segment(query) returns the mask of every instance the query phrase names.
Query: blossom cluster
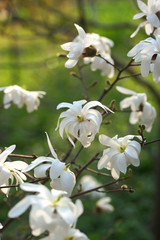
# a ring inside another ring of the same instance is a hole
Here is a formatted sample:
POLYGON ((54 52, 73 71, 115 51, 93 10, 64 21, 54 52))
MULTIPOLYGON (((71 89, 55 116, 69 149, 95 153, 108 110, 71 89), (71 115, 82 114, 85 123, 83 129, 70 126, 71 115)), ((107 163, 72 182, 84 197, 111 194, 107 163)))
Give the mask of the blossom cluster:
POLYGON ((133 19, 137 19, 142 17, 146 17, 146 21, 142 22, 138 27, 136 31, 130 37, 134 37, 137 33, 141 27, 145 26, 145 28, 147 35, 151 35, 150 37, 146 39, 141 41, 134 47, 128 52, 128 56, 133 58, 136 62, 141 62, 141 73, 143 77, 144 77, 148 76, 149 72, 153 72, 153 79, 156 83, 160 81, 160 67, 159 69, 160 61, 160 4, 159 0, 148 0, 148 4, 146 4, 142 1, 141 0, 137 0, 138 7, 139 7, 142 12, 135 15, 133 19))
MULTIPOLYGON (((65 163, 58 155, 54 149, 47 133, 46 133, 50 154, 46 156, 34 157, 34 160, 29 164, 23 161, 10 161, 10 157, 16 146, 12 145, 3 151, 0 155, 0 186, 3 193, 8 197, 10 188, 13 184, 15 178, 17 187, 20 185, 21 190, 31 193, 18 202, 8 213, 9 218, 16 218, 23 214, 30 206, 29 223, 33 236, 39 236, 47 231, 48 235, 40 240, 65 240, 69 239, 80 240, 88 240, 87 236, 76 228, 76 224, 83 211, 83 205, 81 200, 72 201, 72 194, 75 189, 76 183, 76 176, 72 167, 72 161, 65 163), (27 176, 33 173, 33 179, 39 182, 46 179, 50 181, 50 189, 41 184, 23 182, 27 180, 27 176)), ((75 146, 76 141, 80 142, 84 148, 90 147, 100 130, 104 115, 115 114, 110 108, 98 101, 87 101, 84 99, 73 101, 73 103, 64 102, 57 104, 57 110, 64 108, 68 109, 62 112, 58 119, 57 126, 55 130, 59 130, 59 136, 64 139, 64 131, 71 146, 75 146)), ((65 65, 66 68, 73 68, 81 59, 86 64, 90 64, 93 71, 100 69, 102 77, 106 75, 111 79, 114 74, 114 62, 111 56, 111 48, 114 44, 112 40, 94 33, 86 33, 80 25, 74 24, 79 34, 73 41, 61 45, 62 49, 69 51, 65 65)), ((146 21, 139 25, 132 37, 136 35, 140 27, 145 26, 147 34, 154 33, 154 38, 150 37, 136 45, 128 54, 132 58, 134 55, 135 62, 141 62, 141 68, 142 76, 146 77, 150 70, 153 74, 153 78, 156 82, 160 81, 160 69, 159 71, 160 60, 160 21, 159 17, 160 5, 158 0, 148 0, 148 6, 140 0, 136 0, 142 13, 137 14, 133 17, 136 19, 146 16, 146 21)), ((126 174, 128 166, 132 165, 136 167, 140 166, 140 161, 139 157, 141 150, 142 136, 132 135, 127 135, 121 138, 117 135, 112 138, 103 134, 99 134, 99 142, 106 147, 98 160, 97 169, 99 170, 106 169, 110 171, 112 177, 116 180, 120 179, 120 174, 126 174)), ((137 93, 131 90, 118 86, 117 89, 120 93, 127 95, 131 95, 120 102, 120 110, 130 107, 131 111, 129 121, 132 125, 138 123, 144 125, 147 132, 150 132, 156 116, 156 110, 151 104, 147 102, 147 97, 145 93, 137 93)), ((37 109, 45 92, 41 91, 27 91, 16 85, 0 88, 4 93, 4 108, 9 108, 12 102, 20 108, 25 104, 29 113, 37 109)), ((79 192, 86 192, 91 199, 99 199, 96 204, 95 208, 97 212, 111 212, 115 209, 111 204, 111 198, 106 195, 104 188, 100 187, 102 191, 98 191, 101 183, 90 175, 86 175, 81 178, 77 187, 79 192)), ((1 223, 0 228, 4 228, 1 223)))
POLYGON ((75 24, 75 26, 78 32, 78 36, 72 41, 74 42, 69 42, 62 45, 61 44, 61 48, 64 50, 69 51, 69 54, 66 56, 70 59, 65 63, 65 68, 71 68, 75 66, 78 63, 79 59, 84 59, 84 63, 87 64, 91 63, 91 70, 94 71, 98 69, 101 70, 101 75, 103 76, 107 75, 110 78, 112 78, 114 74, 114 66, 113 68, 114 63, 113 59, 111 57, 111 52, 110 48, 114 45, 113 41, 105 37, 102 37, 95 33, 89 34, 91 33, 85 33, 85 32, 82 27, 78 26, 80 25, 75 24))
POLYGON ((17 85, 12 85, 14 86, 2 87, 1 86, 0 91, 4 91, 4 95, 3 104, 5 109, 8 109, 11 105, 12 102, 18 106, 18 108, 22 108, 24 104, 25 104, 27 108, 27 112, 31 113, 32 112, 35 110, 37 110, 40 103, 39 97, 40 98, 42 98, 46 93, 43 91, 28 91, 24 89, 17 85))

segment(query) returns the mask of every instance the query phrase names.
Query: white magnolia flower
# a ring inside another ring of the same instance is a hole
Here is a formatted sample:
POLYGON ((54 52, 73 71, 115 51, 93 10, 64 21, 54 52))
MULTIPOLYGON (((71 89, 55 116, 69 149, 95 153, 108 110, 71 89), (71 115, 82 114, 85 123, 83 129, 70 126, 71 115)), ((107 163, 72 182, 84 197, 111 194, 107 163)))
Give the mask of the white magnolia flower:
POLYGON ((85 65, 86 64, 91 63, 91 70, 94 71, 99 70, 97 69, 101 70, 101 76, 106 76, 106 75, 110 78, 112 78, 114 75, 114 68, 111 64, 115 64, 114 63, 114 62, 110 55, 111 54, 105 53, 101 54, 101 55, 104 59, 101 58, 97 56, 96 56, 92 58, 88 58, 90 57, 84 58, 85 65), (105 61, 104 58, 105 60, 106 59, 108 62, 112 63, 110 64, 105 61))
POLYGON ((49 175, 51 179, 52 180, 50 184, 52 188, 65 191, 70 195, 74 187, 76 182, 75 175, 72 171, 69 170, 69 166, 65 165, 65 163, 60 161, 57 156, 57 155, 54 150, 47 134, 47 139, 50 151, 53 157, 44 157, 46 156, 39 157, 33 161, 32 162, 28 167, 23 170, 23 172, 27 172, 33 169, 34 169, 34 176, 37 178, 43 178, 47 176, 47 170, 49 170, 49 175))
POLYGON ((62 225, 57 225, 55 229, 54 227, 54 231, 50 232, 49 236, 46 237, 41 239, 42 240, 73 240, 71 239, 76 240, 89 240, 87 236, 83 233, 81 232, 77 229, 71 228, 71 227, 67 225, 64 225, 60 224, 62 225))
POLYGON ((114 74, 114 67, 111 65, 112 64, 114 64, 114 62, 110 55, 111 50, 109 49, 114 46, 114 42, 111 40, 105 37, 102 37, 97 34, 93 33, 91 34, 87 33, 88 36, 92 37, 93 40, 92 45, 93 46, 94 46, 97 51, 97 54, 101 55, 104 58, 103 59, 97 56, 90 58, 92 57, 85 57, 84 59, 84 63, 87 64, 91 63, 91 69, 92 71, 96 71, 97 69, 101 70, 101 74, 102 76, 106 76, 106 75, 110 78, 112 78, 114 74), (106 62, 104 59, 107 59, 106 60, 111 63, 110 64, 106 62))
POLYGON ((26 104, 27 110, 29 113, 35 111, 33 110, 37 110, 40 103, 39 97, 40 98, 42 98, 46 93, 43 91, 28 91, 24 89, 17 85, 13 85, 13 86, 4 87, 0 88, 0 91, 4 91, 4 98, 3 100, 4 108, 7 109, 11 106, 11 102, 12 102, 18 106, 20 108, 22 108, 24 104, 26 104))
POLYGON ((114 207, 110 204, 111 200, 111 198, 109 197, 106 197, 99 199, 96 203, 95 211, 98 212, 112 212, 114 209, 114 207))
POLYGON ((87 33, 86 35, 92 39, 92 46, 94 46, 97 51, 98 54, 109 53, 110 53, 110 48, 114 46, 114 42, 110 39, 99 35, 95 33, 87 33))
POLYGON ((141 73, 143 77, 149 76, 148 75, 150 70, 153 74, 153 79, 155 82, 159 82, 160 80, 160 67, 159 69, 160 61, 160 35, 158 35, 157 34, 156 39, 151 38, 151 37, 144 40, 139 43, 128 52, 127 56, 132 57, 135 61, 136 62, 141 62, 141 73))
POLYGON ((132 135, 128 135, 124 137, 118 138, 117 134, 115 137, 111 138, 105 135, 100 135, 99 138, 100 143, 108 147, 108 148, 103 151, 103 155, 100 159, 98 163, 98 169, 107 168, 105 169, 111 170, 111 173, 114 179, 118 179, 120 175, 120 171, 121 172, 125 174, 127 170, 127 166, 131 164, 137 167, 138 166, 140 165, 139 155, 141 150, 141 145, 136 141, 134 140, 130 141, 135 137, 141 138, 138 136, 132 135))
POLYGON ((120 108, 123 109, 130 107, 132 111, 130 115, 129 121, 131 124, 135 124, 139 122, 141 124, 145 126, 145 130, 148 132, 150 132, 152 128, 152 125, 156 117, 156 111, 154 107, 149 103, 147 101, 147 97, 145 93, 137 93, 131 90, 129 90, 125 88, 117 86, 116 89, 120 92, 127 95, 133 95, 130 97, 128 97, 121 101, 120 104, 120 108))
POLYGON ((142 1, 141 0, 137 0, 137 3, 139 8, 142 12, 135 15, 134 15, 133 19, 138 19, 144 17, 146 18, 146 21, 141 22, 135 32, 130 36, 133 37, 138 33, 138 32, 140 28, 145 26, 145 30, 147 35, 149 35, 154 32, 155 34, 157 34, 156 31, 157 28, 160 28, 160 1, 158 0, 148 0, 148 4, 146 4, 142 1), (155 29, 155 32, 154 31, 155 29))
POLYGON ((74 24, 77 30, 79 35, 76 38, 73 42, 69 42, 62 45, 61 46, 62 49, 70 52, 69 53, 67 56, 70 59, 65 63, 65 67, 67 68, 71 68, 74 67, 77 63, 79 59, 83 57, 83 54, 85 54, 87 48, 92 45, 92 38, 86 34, 82 27, 76 24, 74 24))
MULTIPOLYGON (((90 190, 90 189, 98 187, 102 184, 96 180, 97 179, 90 175, 86 175, 81 178, 79 183, 80 187, 81 190, 84 191, 90 190)), ((105 193, 94 191, 91 192, 87 194, 87 195, 94 199, 104 197, 105 195, 105 193)), ((105 189, 101 188, 102 191, 105 189)))
POLYGON ((65 196, 66 192, 53 189, 50 192, 44 185, 25 183, 21 185, 21 189, 28 192, 36 192, 36 195, 31 195, 27 196, 19 202, 9 211, 8 215, 10 218, 14 218, 18 217, 26 211, 30 206, 32 207, 30 212, 29 221, 33 236, 38 236, 46 230, 53 231, 52 229, 63 222, 73 227, 77 220, 77 219, 83 211, 83 207, 81 201, 77 200, 75 204, 71 201, 71 199, 65 196))
POLYGON ((87 103, 86 102, 88 101, 84 100, 79 100, 81 101, 74 101, 73 104, 68 103, 64 102, 59 104, 56 109, 65 108, 70 108, 64 112, 61 113, 58 122, 56 130, 59 128, 59 132, 61 137, 63 138, 63 133, 65 129, 65 131, 69 140, 72 144, 74 147, 74 143, 72 140, 70 136, 70 134, 80 141, 85 148, 89 147, 91 143, 94 139, 97 132, 98 134, 100 126, 100 125, 102 121, 102 116, 100 112, 96 110, 91 108, 98 106, 105 110, 106 111, 111 111, 111 110, 97 101, 91 101, 87 103), (59 125, 59 121, 63 118, 63 120, 62 120, 59 125), (83 103, 84 104, 86 105, 82 108, 83 103))
MULTIPOLYGON (((9 147, 0 154, 0 186, 5 186, 12 185, 15 177, 16 181, 16 184, 23 183, 24 180, 26 180, 26 177, 21 171, 29 165, 22 161, 15 161, 11 162, 7 161, 6 160, 9 154, 11 154, 15 149, 16 145, 12 145, 9 147), (11 182, 9 181, 10 179, 11 181, 11 182)), ((7 197, 10 189, 11 188, 1 188, 1 191, 7 195, 7 197)))

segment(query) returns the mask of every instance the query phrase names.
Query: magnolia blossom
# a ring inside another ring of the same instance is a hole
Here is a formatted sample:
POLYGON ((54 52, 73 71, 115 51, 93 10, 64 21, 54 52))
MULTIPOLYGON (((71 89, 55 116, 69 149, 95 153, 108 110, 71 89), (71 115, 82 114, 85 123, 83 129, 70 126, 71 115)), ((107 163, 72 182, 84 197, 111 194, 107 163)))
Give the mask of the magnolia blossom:
POLYGON ((33 169, 34 169, 34 176, 37 178, 43 178, 47 176, 47 170, 49 170, 49 175, 52 181, 51 182, 51 187, 58 190, 62 190, 68 192, 68 195, 70 195, 74 187, 76 182, 75 178, 75 174, 71 171, 69 170, 69 166, 65 165, 65 163, 60 161, 58 158, 58 157, 54 150, 47 134, 47 139, 50 151, 53 157, 39 157, 33 161, 32 162, 28 167, 23 170, 23 172, 27 172, 33 169))
POLYGON ((89 36, 93 38, 92 46, 94 46, 97 52, 97 55, 101 55, 102 57, 102 58, 97 56, 90 58, 92 57, 85 57, 84 59, 84 63, 86 64, 91 63, 91 69, 92 71, 96 71, 97 69, 101 70, 101 74, 102 76, 106 76, 106 75, 110 78, 112 78, 114 74, 114 67, 112 66, 114 63, 114 62, 110 55, 110 48, 114 46, 114 42, 111 40, 105 37, 102 37, 97 34, 93 33, 92 34, 88 33, 87 32, 87 36, 89 36), (104 60, 105 58, 106 60, 106 61, 104 60))
POLYGON ((131 112, 130 116, 129 121, 131 124, 135 124, 138 122, 143 125, 145 126, 145 130, 148 132, 150 132, 152 128, 152 125, 156 117, 156 111, 154 107, 149 103, 147 101, 147 97, 145 93, 137 93, 131 90, 129 90, 125 88, 117 86, 117 90, 122 93, 128 95, 133 95, 130 97, 128 97, 121 101, 120 104, 120 108, 123 109, 130 107, 132 112, 131 112))
POLYGON ((144 40, 139 43, 128 52, 127 56, 132 57, 135 61, 136 62, 141 62, 141 73, 143 77, 146 77, 149 73, 150 70, 153 74, 153 79, 155 82, 159 82, 160 80, 160 66, 159 68, 160 62, 160 35, 158 35, 157 34, 156 39, 151 38, 151 37, 144 40))
POLYGON ((113 59, 111 58, 110 54, 106 53, 104 53, 100 55, 103 57, 103 58, 96 56, 92 58, 86 57, 88 58, 84 58, 85 65, 86 64, 91 63, 91 70, 94 71, 99 70, 97 69, 101 70, 101 76, 106 76, 106 75, 110 78, 112 78, 114 75, 114 67, 112 66, 114 63, 113 59), (106 60, 106 61, 104 60, 105 58, 106 60))
POLYGON ((74 147, 74 143, 70 136, 70 134, 74 137, 80 141, 85 148, 89 147, 91 143, 94 139, 97 132, 98 134, 100 126, 100 125, 102 121, 102 117, 101 113, 97 110, 91 108, 98 106, 105 110, 106 111, 111 111, 111 110, 97 101, 91 101, 87 103, 86 102, 88 101, 84 100, 79 100, 81 101, 74 101, 73 104, 64 102, 59 104, 56 109, 65 108, 70 108, 64 112, 61 113, 58 122, 56 130, 59 128, 59 132, 61 137, 63 138, 63 133, 65 129, 65 131, 69 140, 72 144, 74 147), (59 125, 59 121, 63 118, 63 120, 62 120, 59 125), (83 108, 81 107, 85 104, 83 108))
POLYGON ((31 209, 29 217, 29 221, 33 236, 38 236, 42 233, 47 230, 52 232, 55 227, 60 224, 64 223, 70 226, 74 226, 77 222, 77 218, 81 215, 83 211, 83 207, 81 201, 77 200, 75 204, 71 201, 71 199, 65 196, 66 192, 53 189, 51 191, 43 185, 35 184, 25 183, 20 186, 22 190, 29 192, 36 192, 36 195, 29 195, 24 198, 19 202, 9 211, 8 216, 11 218, 16 218, 23 214, 31 205, 31 209))
POLYGON ((84 54, 85 56, 88 47, 92 45, 92 38, 86 34, 82 27, 76 24, 74 24, 77 30, 79 35, 78 36, 73 42, 69 42, 62 45, 61 46, 62 49, 70 52, 69 53, 67 56, 70 59, 65 63, 65 67, 67 68, 71 68, 74 67, 77 63, 79 59, 83 57, 84 54))
POLYGON ((41 239, 42 240, 65 240, 63 239, 70 240, 89 240, 87 236, 83 233, 81 232, 77 229, 71 228, 71 227, 67 225, 61 224, 62 225, 57 225, 52 232, 50 232, 49 236, 46 237, 41 239))
POLYGON ((14 85, 12 86, 4 87, 0 88, 0 91, 4 91, 4 98, 3 100, 4 108, 7 109, 11 106, 11 102, 12 102, 18 106, 18 108, 22 108, 24 104, 26 104, 27 110, 29 113, 35 111, 33 110, 37 110, 40 103, 39 97, 40 98, 42 98, 46 93, 43 91, 29 91, 25 90, 19 86, 18 85, 14 85))
POLYGON ((146 18, 146 20, 139 24, 138 28, 136 30, 131 36, 132 37, 134 37, 138 32, 140 28, 145 26, 145 30, 147 35, 149 35, 154 32, 156 35, 159 32, 160 28, 160 1, 158 0, 148 0, 148 4, 146 4, 142 1, 141 0, 137 0, 137 3, 139 8, 142 12, 135 15, 134 15, 133 19, 138 19, 144 17, 146 18), (154 31, 155 29, 155 32, 154 31))
MULTIPOLYGON (((97 179, 90 175, 86 175, 81 178, 79 183, 80 187, 81 190, 84 191, 90 190, 90 189, 98 187, 102 184, 101 183, 97 181, 97 179)), ((87 194, 87 195, 94 199, 104 197, 105 195, 106 194, 101 192, 95 191, 93 191, 87 194)), ((105 189, 101 188, 102 191, 105 189)))
POLYGON ((112 212, 114 209, 114 207, 110 204, 111 200, 111 198, 109 197, 106 197, 99 199, 96 203, 95 211, 98 212, 112 212))
POLYGON ((135 137, 141 138, 138 136, 132 135, 128 135, 124 137, 118 138, 117 134, 115 137, 111 138, 105 135, 100 135, 99 138, 100 143, 108 147, 108 148, 103 151, 103 155, 100 159, 98 163, 98 169, 107 168, 105 169, 111 170, 111 173, 114 179, 118 179, 120 175, 120 171, 121 172, 125 174, 127 170, 127 166, 131 164, 137 167, 140 165, 139 155, 141 150, 141 145, 136 141, 134 140, 130 141, 135 137))
MULTIPOLYGON (((26 180, 26 177, 21 171, 29 165, 22 161, 15 161, 11 162, 7 161, 6 160, 9 154, 10 154, 15 150, 16 146, 17 145, 12 145, 9 147, 0 154, 0 186, 5 186, 12 185, 15 177, 16 181, 16 184, 23 183, 24 180, 26 180), (10 179, 11 181, 11 182, 9 181, 10 179)), ((7 197, 10 189, 11 188, 1 188, 1 191, 7 195, 7 197)))

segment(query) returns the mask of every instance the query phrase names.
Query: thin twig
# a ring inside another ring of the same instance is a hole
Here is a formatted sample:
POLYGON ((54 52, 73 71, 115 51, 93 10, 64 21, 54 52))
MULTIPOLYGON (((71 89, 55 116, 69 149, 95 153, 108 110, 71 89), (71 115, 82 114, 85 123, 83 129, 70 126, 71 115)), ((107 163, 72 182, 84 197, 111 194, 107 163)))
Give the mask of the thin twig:
POLYGON ((73 194, 70 198, 72 199, 78 197, 82 195, 84 195, 93 191, 97 191, 98 189, 106 187, 114 184, 118 182, 123 181, 129 178, 130 176, 122 178, 121 178, 117 180, 115 180, 113 181, 99 186, 85 191, 79 192, 75 194, 73 194))
POLYGON ((82 83, 85 93, 86 97, 89 102, 90 98, 89 94, 88 89, 85 82, 82 71, 81 70, 81 66, 80 68, 79 64, 77 64, 79 73, 80 75, 80 79, 82 83))
POLYGON ((110 91, 119 80, 120 76, 122 73, 124 71, 130 66, 133 61, 133 60, 134 59, 130 60, 130 62, 125 66, 121 69, 119 71, 114 81, 113 82, 107 89, 105 88, 98 99, 98 101, 101 101, 106 94, 110 91))
POLYGON ((29 159, 35 159, 39 157, 33 154, 34 155, 29 155, 15 154, 10 154, 7 156, 12 157, 24 158, 29 159))
POLYGON ((104 173, 93 170, 89 168, 84 169, 86 170, 93 173, 97 175, 103 175, 101 176, 111 177, 111 178, 113 177, 109 174, 104 173))
POLYGON ((85 165, 81 167, 81 170, 80 168, 77 174, 76 177, 77 179, 78 177, 83 170, 87 168, 87 166, 88 166, 96 159, 99 154, 99 152, 95 154, 85 165))

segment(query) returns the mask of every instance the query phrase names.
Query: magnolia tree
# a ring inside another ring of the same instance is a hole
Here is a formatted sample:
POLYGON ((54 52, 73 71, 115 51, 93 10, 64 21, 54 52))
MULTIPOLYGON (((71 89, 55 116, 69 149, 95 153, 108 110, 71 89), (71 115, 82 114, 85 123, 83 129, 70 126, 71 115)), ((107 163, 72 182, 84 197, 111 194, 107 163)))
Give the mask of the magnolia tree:
MULTIPOLYGON (((127 170, 130 165, 137 167, 141 164, 139 156, 145 145, 158 141, 159 139, 147 142, 144 136, 145 131, 151 132, 156 116, 156 109, 148 102, 146 93, 135 92, 134 89, 129 89, 119 86, 119 80, 140 75, 140 74, 123 75, 129 68, 139 65, 141 66, 141 73, 144 78, 151 72, 156 85, 160 80, 160 0, 150 0, 146 3, 140 0, 136 0, 141 13, 136 14, 133 19, 143 18, 144 21, 140 23, 137 29, 130 37, 134 37, 138 32, 141 27, 145 27, 146 34, 150 36, 135 45, 127 54, 131 58, 127 64, 121 68, 115 64, 111 54, 111 49, 114 45, 113 41, 107 38, 94 33, 86 33, 82 27, 77 24, 74 24, 79 34, 70 42, 65 43, 60 47, 68 53, 58 55, 66 57, 65 67, 71 69, 77 66, 79 74, 73 72, 72 75, 80 80, 84 89, 85 99, 75 99, 74 103, 64 102, 58 104, 57 109, 61 111, 55 130, 59 131, 62 145, 68 139, 70 143, 68 150, 62 158, 59 158, 60 152, 55 150, 46 132, 46 139, 50 153, 45 156, 25 155, 13 153, 16 147, 15 143, 7 148, 3 149, 0 155, 0 187, 3 195, 10 199, 10 189, 14 188, 25 195, 21 200, 17 199, 17 204, 9 209, 8 216, 9 219, 5 222, 1 222, 0 226, 3 240, 3 233, 7 228, 10 223, 20 216, 26 211, 30 211, 28 223, 32 233, 25 239, 30 239, 34 236, 44 240, 88 240, 87 232, 83 233, 76 226, 78 219, 84 212, 83 203, 81 196, 85 195, 93 199, 97 199, 95 209, 100 212, 112 212, 117 207, 112 205, 111 198, 107 196, 107 192, 134 192, 133 189, 124 184, 115 189, 115 183, 124 181, 132 176, 131 169, 127 170), (99 144, 102 152, 93 152, 93 156, 82 166, 75 162, 80 152, 85 148, 89 148, 99 131, 102 123, 111 113, 115 119, 118 111, 122 112, 127 111, 130 113, 129 120, 129 124, 138 124, 139 128, 138 133, 128 132, 126 136, 106 136, 106 134, 99 135, 99 144), (106 76, 114 79, 108 82, 108 87, 103 90, 96 99, 90 99, 89 89, 83 75, 83 69, 90 64, 91 71, 101 70, 101 76, 106 76), (116 85, 117 91, 121 93, 123 98, 119 104, 119 110, 118 110, 113 101, 108 107, 101 103, 103 99, 116 85), (81 145, 74 158, 70 158, 71 152, 73 148, 77 148, 76 143, 79 141, 81 145), (102 184, 96 178, 97 175, 102 175, 106 177, 106 182, 102 184), (97 163, 97 170, 88 168, 95 160, 97 163), (85 169, 92 173, 92 176, 82 174, 85 169), (14 161, 12 157, 17 157, 18 160, 14 161), (120 177, 121 172, 126 176, 120 177), (108 185, 113 188, 108 190, 108 185)), ((19 86, 15 85, 0 88, 4 93, 3 107, 7 109, 14 103, 20 108, 26 105, 27 112, 31 113, 39 107, 40 100, 46 93, 43 91, 29 91, 25 90, 19 86)))

